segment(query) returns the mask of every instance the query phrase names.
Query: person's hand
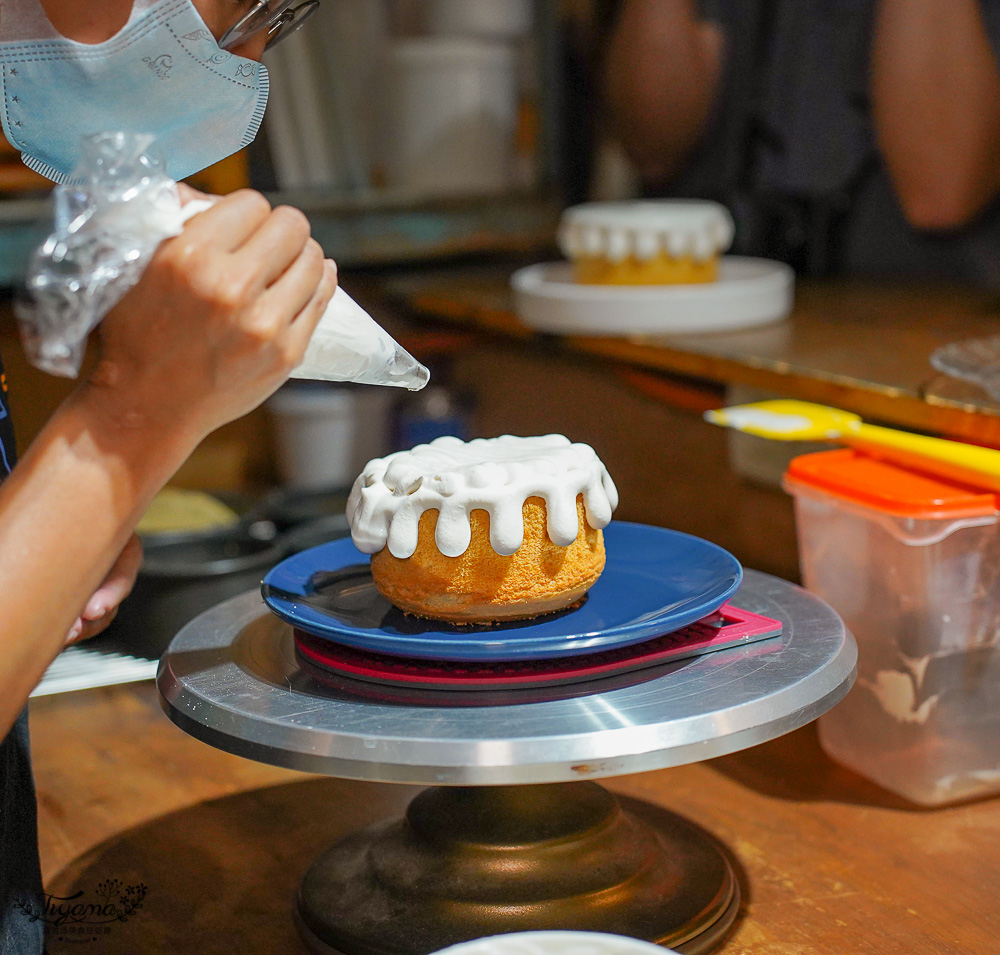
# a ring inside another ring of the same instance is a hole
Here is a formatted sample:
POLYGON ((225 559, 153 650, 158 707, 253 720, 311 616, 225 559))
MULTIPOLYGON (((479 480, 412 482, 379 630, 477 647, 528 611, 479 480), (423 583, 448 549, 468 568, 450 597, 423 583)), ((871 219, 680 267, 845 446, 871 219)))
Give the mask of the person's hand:
MULTIPOLYGON (((248 412, 277 389, 301 359, 313 331, 336 289, 336 270, 310 235, 309 222, 300 211, 284 206, 273 209, 260 193, 243 190, 224 197, 189 221, 182 234, 161 244, 141 279, 101 323, 101 359, 87 387, 101 395, 117 421, 126 427, 158 430, 166 437, 180 433, 195 442, 212 430, 248 412)), ((198 194, 186 189, 185 199, 198 194)))
POLYGON ((71 628, 66 639, 67 645, 86 640, 99 634, 114 620, 119 606, 132 590, 142 561, 142 547, 138 537, 133 534, 102 583, 88 601, 84 609, 71 628))

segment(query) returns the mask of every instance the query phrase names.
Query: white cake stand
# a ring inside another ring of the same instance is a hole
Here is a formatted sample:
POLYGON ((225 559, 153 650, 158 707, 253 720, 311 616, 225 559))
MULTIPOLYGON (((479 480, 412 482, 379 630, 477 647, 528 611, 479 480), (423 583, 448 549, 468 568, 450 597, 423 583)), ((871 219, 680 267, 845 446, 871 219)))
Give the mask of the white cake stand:
POLYGON ((794 273, 787 264, 767 259, 727 256, 721 260, 718 281, 705 283, 637 286, 580 284, 573 280, 571 264, 565 262, 545 263, 525 267, 514 273, 511 280, 519 317, 528 326, 547 333, 598 336, 652 335, 730 331, 773 323, 790 315, 793 301, 794 273))
POLYGON ((178 726, 207 743, 251 759, 331 776, 432 786, 411 802, 405 817, 362 830, 323 853, 305 876, 295 912, 301 931, 313 951, 349 955, 423 955, 463 940, 514 931, 569 929, 611 932, 661 943, 688 955, 706 952, 718 944, 735 919, 740 895, 727 852, 695 824, 655 806, 618 799, 590 780, 684 764, 736 751, 787 733, 817 717, 847 693, 856 672, 856 645, 836 614, 819 599, 784 581, 748 570, 734 604, 782 621, 781 637, 661 666, 643 683, 603 692, 599 682, 578 698, 491 706, 430 707, 392 704, 329 689, 297 663, 291 629, 268 612, 256 591, 233 598, 200 615, 177 635, 161 662, 158 683, 165 711, 178 726))

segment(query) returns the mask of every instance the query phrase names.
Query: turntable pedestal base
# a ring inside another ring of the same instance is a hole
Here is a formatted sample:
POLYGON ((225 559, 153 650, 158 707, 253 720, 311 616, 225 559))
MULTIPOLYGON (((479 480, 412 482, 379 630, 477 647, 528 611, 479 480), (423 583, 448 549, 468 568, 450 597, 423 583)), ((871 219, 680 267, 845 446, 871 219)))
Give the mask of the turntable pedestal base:
POLYGON ((326 955, 424 955, 459 942, 499 933, 550 929, 599 931, 633 936, 668 946, 688 955, 707 952, 719 943, 734 920, 739 906, 739 888, 725 853, 707 833, 682 818, 643 802, 622 801, 592 781, 536 785, 432 788, 419 795, 410 804, 404 818, 372 826, 338 843, 313 863, 302 884, 296 911, 298 926, 312 951, 326 955))
POLYGON ((695 825, 655 807, 616 798, 587 778, 633 774, 713 758, 770 740, 809 722, 841 700, 855 678, 857 646, 837 615, 817 598, 789 583, 748 570, 736 599, 740 607, 781 622, 781 635, 749 646, 723 650, 660 667, 644 682, 576 698, 498 706, 439 707, 380 702, 328 688, 297 662, 291 627, 268 612, 252 591, 202 613, 179 633, 161 661, 158 682, 166 712, 179 727, 209 744, 250 759, 338 777, 436 786, 415 798, 403 820, 377 825, 346 838, 315 862, 303 880, 295 916, 315 953, 351 955, 422 955, 470 938, 529 929, 593 929, 654 940, 688 955, 700 955, 721 944, 739 909, 737 883, 724 850, 695 825))

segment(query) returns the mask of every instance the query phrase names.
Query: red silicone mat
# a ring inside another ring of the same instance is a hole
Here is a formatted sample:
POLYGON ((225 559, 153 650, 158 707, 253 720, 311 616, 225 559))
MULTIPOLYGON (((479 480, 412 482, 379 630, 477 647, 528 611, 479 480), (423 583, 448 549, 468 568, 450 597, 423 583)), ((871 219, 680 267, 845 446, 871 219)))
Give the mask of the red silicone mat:
POLYGON ((309 665, 353 680, 390 687, 458 691, 487 691, 547 687, 601 680, 721 649, 729 648, 776 636, 781 633, 781 622, 725 604, 718 612, 678 631, 635 645, 573 657, 544 660, 494 662, 451 662, 398 657, 358 650, 295 629, 295 646, 299 657, 309 665))

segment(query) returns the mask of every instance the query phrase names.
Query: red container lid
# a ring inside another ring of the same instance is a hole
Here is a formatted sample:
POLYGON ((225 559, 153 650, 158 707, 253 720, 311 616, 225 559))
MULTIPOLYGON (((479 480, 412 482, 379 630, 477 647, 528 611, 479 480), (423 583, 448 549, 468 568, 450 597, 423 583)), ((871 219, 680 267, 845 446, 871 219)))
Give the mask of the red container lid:
POLYGON ((926 519, 943 519, 991 515, 998 511, 998 494, 917 471, 848 448, 804 455, 793 459, 786 474, 786 482, 792 491, 797 484, 883 512, 897 516, 926 519))

